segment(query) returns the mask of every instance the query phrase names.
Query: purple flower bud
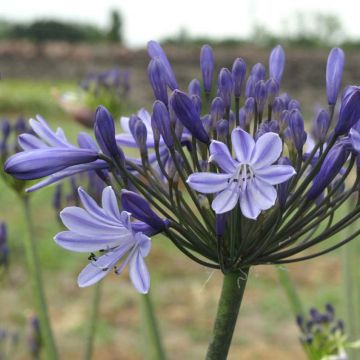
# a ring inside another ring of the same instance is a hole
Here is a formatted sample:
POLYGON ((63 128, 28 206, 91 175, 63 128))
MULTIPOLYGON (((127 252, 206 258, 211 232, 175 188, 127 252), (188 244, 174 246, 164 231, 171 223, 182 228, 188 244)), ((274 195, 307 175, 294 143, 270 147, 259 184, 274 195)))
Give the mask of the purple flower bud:
POLYGON ((6 119, 2 119, 0 123, 2 137, 3 139, 3 141, 7 139, 10 134, 11 130, 11 127, 9 121, 6 119))
POLYGON ((113 119, 109 111, 103 106, 99 106, 96 111, 95 115, 95 119, 94 130, 96 139, 100 148, 104 154, 114 159, 118 164, 124 165, 125 158, 124 154, 121 149, 117 146, 115 138, 115 128, 113 119))
POLYGON ((343 50, 339 48, 334 48, 330 51, 327 62, 326 75, 326 83, 327 97, 329 105, 335 105, 336 103, 342 80, 343 72, 345 57, 343 50))
POLYGON ((226 109, 231 107, 231 100, 232 96, 233 84, 232 76, 230 70, 226 68, 222 68, 220 71, 218 78, 218 87, 220 91, 222 97, 224 101, 226 109))
POLYGON ((161 101, 166 104, 168 103, 167 84, 166 75, 166 71, 165 67, 159 58, 155 58, 150 61, 148 68, 148 75, 149 81, 153 90, 154 95, 156 99, 161 101))
POLYGON ((200 58, 200 65, 202 73, 204 91, 207 93, 211 92, 213 76, 215 65, 214 56, 212 48, 208 45, 204 45, 201 49, 200 58))
POLYGON ((288 109, 289 102, 291 101, 291 98, 286 92, 281 94, 280 93, 279 98, 283 101, 284 105, 284 108, 287 109, 288 109))
POLYGON ((272 103, 277 95, 278 95, 279 89, 279 85, 278 81, 273 78, 271 78, 266 81, 266 86, 268 99, 270 103, 272 103))
POLYGON ((210 115, 206 115, 202 117, 201 120, 203 124, 204 128, 210 137, 213 129, 211 116, 210 115))
POLYGON ((201 98, 200 97, 196 95, 192 95, 191 98, 192 101, 200 117, 201 114, 202 106, 201 98))
POLYGON ((280 115, 285 108, 283 100, 279 97, 276 97, 272 103, 272 112, 275 119, 280 120, 280 115))
POLYGON ((253 118, 255 113, 255 99, 252 97, 248 97, 245 102, 244 107, 245 112, 246 116, 246 121, 247 125, 253 118))
POLYGON ((254 65, 251 70, 251 76, 253 76, 255 80, 255 84, 256 83, 261 80, 265 80, 266 72, 266 70, 263 64, 259 63, 258 63, 254 65))
POLYGON ((290 112, 289 123, 289 134, 294 145, 296 149, 299 153, 302 152, 303 145, 305 144, 307 136, 306 132, 304 130, 304 121, 302 115, 300 111, 296 109, 295 109, 290 112))
POLYGON ((216 235, 219 236, 223 236, 226 229, 227 221, 229 216, 229 212, 225 213, 216 215, 216 235))
POLYGON ((141 154, 147 153, 147 148, 146 144, 147 136, 147 130, 145 125, 141 119, 137 116, 133 114, 130 118, 129 123, 129 127, 133 137, 139 149, 141 154))
POLYGON ((57 184, 59 185, 56 185, 54 194, 53 199, 53 206, 54 208, 57 212, 62 210, 62 193, 63 185, 61 184, 57 184))
MULTIPOLYGON (((277 188, 278 200, 281 208, 284 208, 289 194, 289 189, 291 181, 291 179, 277 185, 277 188)), ((292 165, 291 161, 286 157, 280 157, 277 163, 280 165, 292 165)))
POLYGON ((254 97, 254 91, 255 87, 256 79, 254 76, 250 75, 247 80, 245 90, 245 98, 254 97))
POLYGON ((19 117, 16 122, 14 128, 17 135, 27 132, 27 125, 25 120, 24 117, 19 117))
POLYGON ((170 103, 174 112, 176 116, 191 133, 192 135, 200 141, 209 144, 210 140, 201 122, 200 117, 194 105, 189 97, 184 93, 179 90, 175 90, 171 96, 170 103))
POLYGON ((242 107, 241 109, 240 107, 239 114, 239 125, 242 129, 246 130, 247 122, 246 113, 244 107, 242 107))
POLYGON ((156 124, 156 129, 161 135, 165 143, 170 150, 174 147, 173 138, 170 126, 170 118, 168 110, 165 105, 165 104, 158 100, 153 103, 153 111, 151 121, 152 124, 156 124))
POLYGON ((278 121, 274 120, 270 121, 268 121, 262 122, 259 126, 255 136, 255 140, 256 140, 260 137, 266 133, 271 132, 275 133, 279 133, 279 129, 280 130, 278 121))
POLYGON ((39 320, 37 316, 31 316, 29 320, 28 330, 28 334, 27 338, 28 348, 33 358, 35 359, 39 358, 41 350, 42 345, 42 341, 40 329, 40 325, 39 320))
POLYGON ((219 121, 218 121, 216 125, 216 129, 217 135, 218 140, 225 142, 227 137, 229 133, 229 123, 227 120, 223 119, 219 121))
POLYGON ((360 87, 356 86, 352 86, 347 88, 341 102, 339 117, 338 121, 335 127, 334 131, 336 135, 344 135, 348 133, 350 129, 360 118, 360 87))
POLYGON ((146 223, 151 226, 156 230, 161 231, 165 229, 167 225, 167 221, 162 220, 150 207, 147 201, 143 197, 138 194, 134 192, 123 189, 121 192, 121 202, 124 210, 131 213, 135 218, 146 223))
POLYGON ((2 222, 0 222, 0 267, 3 266, 5 267, 3 268, 7 268, 9 264, 8 259, 9 261, 9 250, 8 245, 7 228, 6 223, 2 222))
POLYGON ((201 88, 199 80, 195 79, 193 79, 189 84, 188 88, 188 92, 190 96, 195 95, 199 97, 201 97, 201 88))
POLYGON ((324 143, 326 138, 327 133, 330 125, 330 120, 328 112, 326 110, 322 109, 319 113, 314 122, 313 129, 312 134, 313 132, 314 139, 319 142, 324 143))
POLYGON ((245 61, 241 58, 236 58, 233 64, 232 70, 233 88, 233 89, 235 97, 240 97, 241 93, 242 85, 245 78, 246 72, 246 65, 245 61))
POLYGON ((215 98, 214 98, 211 104, 211 111, 210 111, 213 124, 213 126, 221 119, 222 119, 225 113, 225 105, 223 100, 221 97, 217 97, 215 98))
POLYGON ((324 161, 318 173, 314 178, 312 186, 309 191, 307 196, 309 200, 313 200, 317 198, 333 180, 339 172, 346 161, 348 157, 349 153, 343 143, 338 143, 331 148, 324 161))
POLYGON ((291 111, 295 109, 299 110, 300 112, 301 110, 301 106, 299 101, 294 99, 293 99, 289 101, 288 106, 289 107, 287 107, 289 111, 291 111))
POLYGON ((162 64, 164 65, 165 69, 167 85, 169 86, 171 90, 174 90, 178 88, 178 84, 175 77, 174 73, 165 53, 160 44, 154 41, 149 41, 147 47, 148 52, 149 56, 153 59, 155 58, 159 58, 162 64))
POLYGON ((265 81, 261 80, 256 83, 254 93, 257 106, 258 112, 261 113, 263 112, 264 108, 267 98, 267 90, 266 86, 265 81))
POLYGON ((285 53, 283 49, 280 45, 277 45, 271 52, 269 59, 269 74, 271 78, 274 78, 280 85, 285 65, 285 53))

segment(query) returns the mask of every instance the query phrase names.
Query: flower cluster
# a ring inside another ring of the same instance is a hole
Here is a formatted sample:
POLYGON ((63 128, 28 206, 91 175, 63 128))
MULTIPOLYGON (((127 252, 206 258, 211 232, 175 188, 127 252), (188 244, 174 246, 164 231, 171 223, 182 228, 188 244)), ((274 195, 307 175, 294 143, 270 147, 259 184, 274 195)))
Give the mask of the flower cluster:
POLYGON ((151 111, 141 110, 136 114, 120 119, 124 133, 116 134, 113 120, 109 112, 101 105, 96 112, 94 130, 96 141, 81 133, 78 147, 68 142, 62 130, 52 131, 41 117, 29 121, 36 135, 21 135, 19 141, 24 151, 9 158, 5 165, 5 171, 20 179, 47 178, 31 188, 30 191, 84 171, 93 170, 111 187, 104 190, 102 208, 95 204, 82 189, 78 191, 84 208, 66 208, 60 216, 69 231, 56 235, 56 242, 69 250, 90 252, 90 263, 79 277, 79 285, 85 286, 96 282, 112 269, 118 274, 128 262, 132 281, 138 291, 147 292, 149 277, 143 260, 150 248, 149 236, 162 232, 188 257, 200 264, 227 273, 246 271, 253 265, 286 263, 310 259, 335 249, 357 236, 360 229, 331 245, 323 244, 319 250, 314 247, 344 230, 360 216, 360 206, 357 202, 345 217, 335 216, 341 207, 359 188, 359 171, 350 176, 353 168, 359 166, 358 155, 360 148, 360 86, 347 86, 341 95, 338 116, 335 108, 340 92, 345 54, 338 48, 330 52, 326 69, 326 85, 328 106, 319 112, 310 135, 306 131, 299 101, 280 91, 285 65, 285 53, 281 46, 275 47, 270 54, 268 69, 259 62, 249 69, 244 59, 236 58, 231 69, 221 68, 215 81, 215 57, 210 46, 203 46, 200 53, 201 81, 193 78, 186 93, 181 90, 171 65, 164 51, 157 42, 151 41, 148 45, 149 56, 148 77, 155 99, 151 111), (139 158, 127 157, 123 150, 126 146, 139 148, 139 158), (118 208, 116 195, 122 199, 122 212, 118 208), (130 223, 130 214, 141 222, 130 223), (126 255, 124 262, 117 268, 119 260, 126 255), (314 249, 312 253, 302 253, 309 249, 314 249), (313 145, 305 149, 305 143, 313 145))
POLYGON ((358 343, 350 343, 347 338, 344 326, 344 321, 335 319, 335 312, 334 308, 331 304, 327 304, 324 313, 320 312, 314 308, 310 309, 308 320, 299 315, 297 318, 297 323, 302 333, 300 339, 305 351, 308 355, 310 359, 319 360, 346 360, 348 357, 345 351, 347 347, 357 347, 358 343))

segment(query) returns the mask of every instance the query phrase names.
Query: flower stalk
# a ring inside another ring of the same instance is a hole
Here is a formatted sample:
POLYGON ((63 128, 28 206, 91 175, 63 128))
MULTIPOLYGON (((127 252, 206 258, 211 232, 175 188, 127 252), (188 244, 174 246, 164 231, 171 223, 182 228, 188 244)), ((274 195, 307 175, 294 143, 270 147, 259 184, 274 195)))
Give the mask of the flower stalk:
POLYGON ((229 351, 238 315, 242 301, 245 288, 247 281, 248 273, 249 269, 245 269, 240 272, 232 272, 224 275, 223 284, 217 311, 213 332, 206 356, 206 360, 222 360, 226 359, 229 351))
POLYGON ((27 235, 23 236, 24 246, 30 276, 29 276, 32 288, 36 311, 39 318, 41 336, 44 342, 45 350, 47 354, 46 358, 50 360, 54 360, 58 359, 57 351, 50 323, 48 312, 48 308, 43 287, 43 281, 36 246, 34 229, 31 214, 30 204, 28 196, 24 195, 21 197, 27 229, 27 235))

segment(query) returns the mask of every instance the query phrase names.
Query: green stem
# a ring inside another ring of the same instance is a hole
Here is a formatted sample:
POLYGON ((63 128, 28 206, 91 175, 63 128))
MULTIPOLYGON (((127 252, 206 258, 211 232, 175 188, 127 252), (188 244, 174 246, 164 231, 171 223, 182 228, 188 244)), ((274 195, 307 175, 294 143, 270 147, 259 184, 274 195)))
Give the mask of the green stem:
POLYGON ((166 358, 164 350, 162 345, 161 338, 157 323, 151 298, 149 293, 141 296, 141 305, 143 324, 144 344, 144 348, 145 358, 149 360, 165 360, 166 358))
POLYGON ((93 353, 97 322, 99 312, 101 293, 101 281, 95 285, 91 304, 91 310, 88 328, 88 332, 86 337, 86 341, 84 359, 87 360, 91 360, 93 353))
POLYGON ((298 315, 304 316, 305 313, 303 307, 302 303, 294 283, 290 277, 287 269, 282 266, 276 266, 280 282, 285 291, 286 295, 288 299, 293 313, 295 317, 298 315))
POLYGON ((50 360, 58 359, 57 351, 56 348, 49 319, 47 304, 43 287, 43 282, 36 246, 35 235, 31 215, 29 200, 28 196, 21 196, 27 229, 27 235, 23 236, 24 246, 30 278, 37 316, 39 317, 41 336, 42 337, 47 355, 46 358, 50 360))
POLYGON ((216 317, 211 340, 207 351, 206 360, 225 360, 227 357, 231 343, 233 334, 238 316, 247 280, 249 268, 247 268, 240 272, 234 272, 225 274, 216 317))

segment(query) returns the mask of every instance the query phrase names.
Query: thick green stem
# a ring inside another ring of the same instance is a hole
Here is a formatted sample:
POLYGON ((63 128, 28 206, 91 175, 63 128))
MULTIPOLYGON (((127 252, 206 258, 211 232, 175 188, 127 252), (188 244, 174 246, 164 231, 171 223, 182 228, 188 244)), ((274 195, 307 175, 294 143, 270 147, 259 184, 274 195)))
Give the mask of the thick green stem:
POLYGON ((29 200, 27 196, 21 196, 27 228, 27 234, 24 234, 23 239, 29 274, 30 281, 32 287, 33 299, 35 303, 36 313, 39 318, 41 335, 45 348, 47 354, 46 358, 50 360, 58 359, 57 351, 50 324, 47 307, 39 261, 36 246, 35 235, 33 225, 31 218, 31 214, 29 200))
POLYGON ((285 291, 286 295, 288 299, 293 313, 295 317, 298 315, 304 316, 304 310, 298 293, 294 283, 290 277, 288 273, 288 270, 282 266, 276 266, 280 282, 285 291))
POLYGON ((94 344, 97 322, 99 312, 99 308, 101 295, 101 281, 95 285, 91 305, 91 310, 88 327, 88 332, 86 337, 86 341, 84 359, 87 360, 91 360, 93 354, 94 344))
POLYGON ((247 281, 249 268, 242 271, 229 273, 224 275, 223 284, 221 293, 215 322, 212 337, 207 351, 206 360, 225 360, 227 357, 231 343, 233 334, 247 281))
POLYGON ((140 295, 141 299, 141 305, 143 324, 143 331, 144 339, 143 339, 145 358, 148 360, 165 360, 166 358, 165 353, 163 348, 160 334, 151 298, 150 294, 140 295))

